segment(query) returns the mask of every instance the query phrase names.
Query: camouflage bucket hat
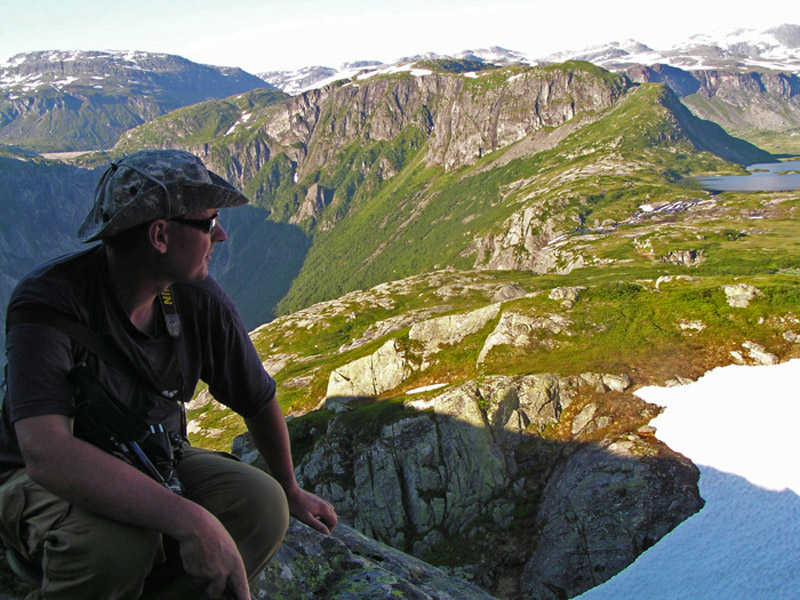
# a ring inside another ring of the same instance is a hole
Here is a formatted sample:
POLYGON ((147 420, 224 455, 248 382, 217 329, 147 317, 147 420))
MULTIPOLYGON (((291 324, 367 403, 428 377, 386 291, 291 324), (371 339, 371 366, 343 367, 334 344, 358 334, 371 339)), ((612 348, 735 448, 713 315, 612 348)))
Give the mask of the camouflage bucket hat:
POLYGON ((248 202, 247 198, 218 175, 208 170, 198 156, 179 150, 145 150, 130 155, 111 165, 102 176, 95 190, 93 206, 77 233, 80 242, 89 242, 110 237, 128 229, 155 219, 166 219, 212 208, 223 208, 237 206, 248 202))

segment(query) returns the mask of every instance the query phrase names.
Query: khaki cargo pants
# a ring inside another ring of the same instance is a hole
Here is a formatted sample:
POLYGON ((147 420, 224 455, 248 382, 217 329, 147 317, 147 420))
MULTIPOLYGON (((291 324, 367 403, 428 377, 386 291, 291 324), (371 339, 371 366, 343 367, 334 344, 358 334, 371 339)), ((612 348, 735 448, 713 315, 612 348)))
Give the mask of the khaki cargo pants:
MULTIPOLYGON (((71 505, 30 480, 24 468, 0 473, 0 536, 30 562, 42 565, 44 576, 41 589, 31 593, 25 600, 63 600, 206 599, 202 589, 183 572, 175 543, 157 533, 103 518, 71 505)), ((268 475, 227 455, 188 447, 177 469, 187 496, 214 514, 227 529, 237 544, 250 579, 259 572, 278 549, 288 526, 288 507, 282 487, 268 475)))

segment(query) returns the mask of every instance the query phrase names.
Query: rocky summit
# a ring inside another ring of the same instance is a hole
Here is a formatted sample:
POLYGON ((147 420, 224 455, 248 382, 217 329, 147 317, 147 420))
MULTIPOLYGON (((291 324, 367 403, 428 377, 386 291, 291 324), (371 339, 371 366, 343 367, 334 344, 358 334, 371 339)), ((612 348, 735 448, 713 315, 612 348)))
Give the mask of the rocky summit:
MULTIPOLYGON (((37 114, 36 123, 67 114, 87 132, 73 147, 93 150, 78 157, 48 154, 54 148, 20 115, 2 124, 6 145, 0 148, 0 205, 9 218, 0 222, 1 303, 28 267, 78 246, 70 238, 89 202, 99 171, 111 159, 145 147, 183 148, 196 153, 253 199, 251 205, 220 215, 230 239, 215 251, 212 272, 238 304, 288 419, 297 476, 305 486, 335 503, 343 524, 328 538, 293 523, 283 548, 252 588, 259 598, 558 599, 573 597, 611 577, 702 506, 695 465, 662 443, 650 422, 660 409, 636 396, 643 385, 681 385, 722 364, 774 364, 800 355, 798 192, 713 193, 690 183, 693 176, 746 175, 744 166, 797 154, 796 72, 716 63, 701 71, 686 64, 630 62, 648 51, 632 43, 615 51, 614 72, 582 60, 533 66, 500 47, 447 58, 421 54, 389 69, 373 64, 351 65, 345 79, 310 68, 292 96, 241 77, 243 86, 194 104, 151 107, 104 137, 92 133, 90 111, 77 109, 64 98, 81 95, 84 108, 108 104, 95 63, 127 78, 126 106, 144 106, 138 85, 187 73, 189 88, 206 72, 173 56, 31 55, 4 67, 6 101, 37 114), (33 82, 46 79, 64 91, 62 96, 37 88, 33 82), (316 73, 334 78, 324 86, 307 87, 316 73)), ((201 386, 188 411, 192 443, 235 452, 258 463, 240 419, 221 406, 201 386)), ((4 570, 1 588, 15 598, 26 591, 4 570)), ((791 27, 775 34, 791 42, 791 27)))

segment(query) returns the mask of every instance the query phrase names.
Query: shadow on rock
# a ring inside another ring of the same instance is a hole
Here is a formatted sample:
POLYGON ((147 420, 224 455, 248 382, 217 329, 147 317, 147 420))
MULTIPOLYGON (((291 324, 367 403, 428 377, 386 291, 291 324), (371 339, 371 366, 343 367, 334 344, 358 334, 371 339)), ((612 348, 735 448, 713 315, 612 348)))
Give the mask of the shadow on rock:
MULTIPOLYGON (((508 599, 557 599, 573 597, 607 580, 703 505, 697 489, 698 468, 652 436, 652 429, 624 422, 625 406, 645 424, 658 410, 633 396, 602 388, 602 378, 586 375, 565 378, 547 374, 516 377, 497 376, 452 387, 425 400, 371 402, 337 397, 329 410, 320 410, 290 422, 299 483, 335 504, 342 522, 371 537, 473 583, 495 596, 508 599)), ((249 456, 249 440, 242 435, 234 445, 237 452, 249 456)))

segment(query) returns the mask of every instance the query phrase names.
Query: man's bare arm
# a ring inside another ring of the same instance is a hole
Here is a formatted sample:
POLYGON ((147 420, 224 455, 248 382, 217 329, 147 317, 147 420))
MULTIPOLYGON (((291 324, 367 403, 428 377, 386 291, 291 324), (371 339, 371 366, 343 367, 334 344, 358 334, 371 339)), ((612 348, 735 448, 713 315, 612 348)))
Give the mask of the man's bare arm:
POLYGON ((272 475, 281 485, 286 493, 291 515, 318 531, 328 535, 336 525, 338 521, 334 508, 326 501, 300 488, 295 478, 291 455, 289 435, 285 420, 277 399, 273 399, 259 414, 244 420, 256 447, 264 458, 272 475))

